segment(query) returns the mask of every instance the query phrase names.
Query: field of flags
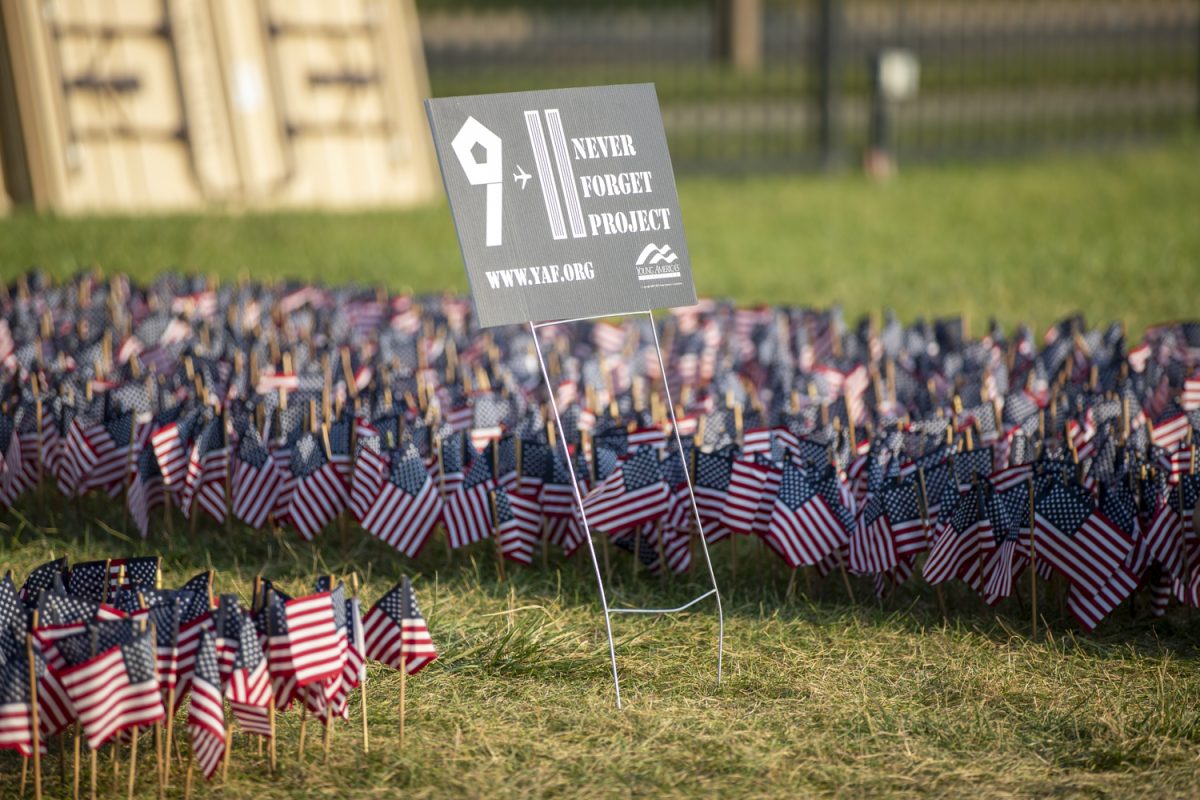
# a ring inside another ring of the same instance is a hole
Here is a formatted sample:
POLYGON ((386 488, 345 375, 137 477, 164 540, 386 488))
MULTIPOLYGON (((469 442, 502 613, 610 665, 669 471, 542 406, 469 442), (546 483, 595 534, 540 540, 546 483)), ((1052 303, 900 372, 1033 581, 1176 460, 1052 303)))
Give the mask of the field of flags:
MULTIPOLYGON (((90 797, 97 794, 99 749, 125 745, 129 754, 128 795, 134 797, 139 731, 153 731, 153 757, 160 797, 169 783, 178 722, 184 725, 190 748, 184 781, 185 795, 190 794, 193 769, 209 780, 228 770, 234 730, 268 742, 271 770, 276 766, 276 714, 291 710, 301 715, 301 758, 306 720, 310 716, 324 726, 326 754, 333 721, 348 717, 348 697, 361 692, 363 749, 369 748, 366 718, 366 661, 373 660, 400 671, 403 680, 438 657, 407 576, 363 614, 357 597, 329 575, 318 578, 311 594, 292 598, 267 579, 257 578, 249 609, 233 594, 214 595, 214 572, 201 572, 177 589, 163 589, 158 556, 144 556, 69 564, 66 556, 33 569, 18 589, 11 572, 0 579, 0 750, 13 749, 23 756, 22 790, 31 760, 39 797, 41 793, 41 758, 51 752, 47 743, 58 738, 63 777, 70 757, 73 797, 81 797, 82 758, 89 758, 90 797)), ((400 722, 403 737, 403 695, 400 722)))
POLYGON ((572 555, 585 540, 571 480, 578 483, 590 528, 649 574, 688 571, 697 538, 756 537, 790 568, 869 577, 880 596, 916 576, 934 586, 957 580, 994 605, 1013 595, 1024 572, 1066 584, 1068 610, 1087 631, 1135 593, 1146 592, 1154 615, 1173 603, 1200 605, 1200 543, 1193 525, 1198 494, 1194 434, 1200 423, 1200 323, 1177 323, 1151 328, 1133 342, 1119 324, 1097 329, 1072 316, 1042 334, 992 325, 976 337, 958 317, 904 325, 892 317, 848 325, 836 310, 777 307, 741 308, 714 300, 666 313, 657 321, 674 409, 668 408, 649 319, 565 324, 539 329, 561 425, 555 425, 533 340, 524 328, 476 329, 467 299, 293 283, 218 285, 205 279, 164 276, 147 286, 88 273, 60 285, 34 273, 7 287, 1 299, 0 502, 19 503, 23 494, 108 494, 143 535, 174 525, 175 511, 213 538, 232 519, 254 528, 287 528, 306 541, 353 523, 413 559, 441 532, 453 550, 488 540, 501 560, 531 566, 550 546, 572 555), (685 452, 675 449, 672 409, 685 452))

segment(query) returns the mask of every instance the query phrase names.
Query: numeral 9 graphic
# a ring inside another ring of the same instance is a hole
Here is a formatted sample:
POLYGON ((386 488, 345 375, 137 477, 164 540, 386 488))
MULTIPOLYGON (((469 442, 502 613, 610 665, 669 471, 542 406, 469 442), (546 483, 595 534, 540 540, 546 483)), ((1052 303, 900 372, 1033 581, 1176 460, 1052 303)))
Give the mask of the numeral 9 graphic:
POLYGON ((470 184, 474 186, 486 185, 485 244, 489 247, 502 245, 502 208, 503 184, 502 143, 500 137, 473 117, 469 116, 452 141, 452 147, 470 184), (482 146, 484 153, 482 161, 476 160, 475 146, 482 146))

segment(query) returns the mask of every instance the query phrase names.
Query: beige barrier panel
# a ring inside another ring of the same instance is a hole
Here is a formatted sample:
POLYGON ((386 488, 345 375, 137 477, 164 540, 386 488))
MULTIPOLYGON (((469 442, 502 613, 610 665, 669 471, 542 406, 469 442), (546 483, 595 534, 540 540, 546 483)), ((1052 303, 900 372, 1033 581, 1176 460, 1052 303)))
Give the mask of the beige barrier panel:
MULTIPOLYGON (((346 207, 405 204, 431 200, 439 195, 438 178, 421 101, 429 92, 416 15, 411 0, 255 0, 222 0, 233 29, 248 29, 244 16, 250 6, 257 9, 265 75, 253 75, 247 66, 233 92, 249 109, 244 128, 261 127, 252 99, 258 97, 257 80, 264 79, 276 119, 272 131, 282 155, 281 178, 273 200, 280 205, 346 207)), ((261 155, 269 151, 265 132, 239 137, 261 155)), ((254 61, 249 44, 245 42, 248 64, 254 61)), ((255 185, 262 187, 262 176, 256 176, 255 185)))
POLYGON ((36 207, 65 213, 159 211, 203 208, 346 207, 411 204, 436 197, 436 173, 420 102, 428 90, 415 13, 407 0, 0 0, 18 119, 0 109, 0 130, 19 124, 30 197, 36 207))

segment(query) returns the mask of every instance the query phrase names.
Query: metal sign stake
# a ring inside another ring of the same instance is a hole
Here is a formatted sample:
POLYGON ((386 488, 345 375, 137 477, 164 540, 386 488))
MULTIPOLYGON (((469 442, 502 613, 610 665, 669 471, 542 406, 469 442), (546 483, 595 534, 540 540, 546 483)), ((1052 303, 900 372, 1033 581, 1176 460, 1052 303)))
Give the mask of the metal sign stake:
MULTIPOLYGON (((721 685, 723 666, 723 609, 714 571, 694 493, 668 383, 667 374, 652 311, 647 310, 661 373, 679 456, 684 464, 684 473, 697 530, 712 586, 710 590, 682 605, 672 608, 610 608, 603 579, 592 538, 566 436, 559 436, 584 530, 586 542, 596 579, 605 620, 617 708, 622 709, 620 686, 611 619, 613 614, 664 614, 680 612, 711 596, 715 598, 718 617, 717 685, 721 685)), ((558 431, 563 431, 555 394, 541 348, 538 329, 551 325, 574 323, 588 318, 538 323, 528 322, 558 431)))

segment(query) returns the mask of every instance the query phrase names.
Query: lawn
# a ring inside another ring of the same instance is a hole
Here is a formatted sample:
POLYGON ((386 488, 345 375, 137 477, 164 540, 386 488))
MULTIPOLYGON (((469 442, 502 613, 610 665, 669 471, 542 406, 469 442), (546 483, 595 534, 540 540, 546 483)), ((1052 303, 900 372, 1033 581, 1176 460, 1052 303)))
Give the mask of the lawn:
MULTIPOLYGON (((841 303, 851 317, 892 307, 904 318, 965 313, 978 329, 992 315, 1008 326, 1022 320, 1041 327, 1077 309, 1099 323, 1121 318, 1134 332, 1157 321, 1196 314, 1194 284, 1200 266, 1200 142, 1190 141, 1156 149, 916 169, 883 186, 858 177, 766 176, 739 179, 688 177, 680 180, 681 201, 699 292, 748 302, 841 303)), ((91 263, 146 279, 167 267, 231 278, 244 274, 260 279, 282 276, 386 285, 418 291, 466 290, 465 279, 449 213, 441 204, 415 211, 337 215, 307 214, 68 219, 19 215, 0 220, 0 275, 9 276, 34 264, 62 276, 91 263)))
MULTIPOLYGON (((1043 635, 1030 639, 1028 585, 994 612, 957 586, 947 591, 948 620, 926 589, 909 586, 876 603, 866 581, 853 583, 853 602, 838 578, 790 577, 755 541, 741 541, 735 569, 728 542, 714 553, 725 603, 725 681, 716 687, 716 620, 709 603, 672 618, 616 619, 625 710, 615 711, 601 616, 587 556, 498 575, 488 543, 451 556, 440 540, 412 564, 350 525, 344 538, 335 525, 310 546, 292 535, 203 526, 192 536, 181 518, 142 543, 117 504, 98 498, 69 504, 47 488, 0 517, 0 563, 22 576, 35 564, 66 551, 75 559, 162 552, 170 585, 210 566, 218 572, 218 590, 247 596, 255 574, 263 573, 299 593, 320 573, 360 574, 367 605, 404 573, 411 574, 442 659, 408 682, 408 729, 403 749, 397 737, 398 677, 375 666, 370 680, 371 751, 362 754, 358 697, 334 733, 327 765, 311 725, 305 762, 297 759, 298 716, 280 715, 280 773, 269 777, 255 747, 237 738, 226 788, 197 786, 193 795, 235 798, 347 797, 696 796, 1194 796, 1200 786, 1200 670, 1196 662, 1200 623, 1182 610, 1153 623, 1144 609, 1121 609, 1092 636, 1075 635, 1062 610, 1062 585, 1038 585, 1043 635)), ((977 329, 987 317, 1044 324, 1078 308, 1097 321, 1122 318, 1135 330, 1158 319, 1197 315, 1195 282, 1200 275, 1200 146, 1186 142, 1157 150, 910 172, 883 187, 855 178, 686 179, 680 189, 701 292, 750 302, 843 303, 851 315, 895 307, 902 317, 967 312, 977 329)), ((5 275, 37 263, 60 276, 93 261, 146 279, 165 266, 220 275, 321 277, 427 290, 465 287, 448 213, 441 206, 407 213, 68 220, 20 216, 0 221, 5 275)), ((705 589, 700 574, 661 580, 634 574, 628 557, 612 555, 614 604, 675 606, 705 589)), ((16 796, 18 759, 0 752, 0 798, 16 796)), ((65 797, 56 750, 45 763, 49 797, 65 797)), ((111 796, 112 769, 104 753, 100 786, 111 796)), ((154 796, 148 771, 137 796, 154 796)), ((171 796, 181 796, 177 766, 171 796)))

